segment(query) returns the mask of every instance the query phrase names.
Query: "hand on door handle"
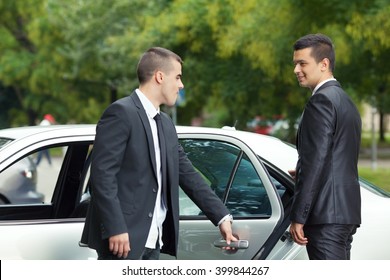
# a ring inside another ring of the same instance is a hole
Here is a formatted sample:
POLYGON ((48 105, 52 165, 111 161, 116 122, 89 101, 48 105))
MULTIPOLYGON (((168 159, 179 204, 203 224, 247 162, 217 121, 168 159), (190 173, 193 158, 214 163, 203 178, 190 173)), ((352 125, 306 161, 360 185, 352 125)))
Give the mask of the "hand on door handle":
POLYGON ((227 244, 227 242, 225 240, 221 239, 222 240, 218 240, 214 241, 213 245, 216 247, 221 248, 225 248, 229 247, 229 248, 237 250, 240 249, 247 249, 249 246, 249 241, 247 240, 243 240, 233 241, 229 244, 227 244))

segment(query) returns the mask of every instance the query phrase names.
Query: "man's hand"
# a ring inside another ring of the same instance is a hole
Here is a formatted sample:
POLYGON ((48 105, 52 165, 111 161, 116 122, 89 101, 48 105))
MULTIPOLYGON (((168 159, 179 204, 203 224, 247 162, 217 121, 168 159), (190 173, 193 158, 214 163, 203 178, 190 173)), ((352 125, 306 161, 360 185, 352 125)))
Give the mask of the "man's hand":
POLYGON ((290 226, 290 233, 293 239, 297 244, 302 245, 306 245, 308 242, 307 238, 304 235, 303 226, 305 225, 293 222, 292 222, 290 226))
POLYGON ((109 250, 115 255, 119 258, 124 257, 122 258, 127 258, 129 250, 130 251, 131 250, 130 245, 129 237, 128 233, 122 233, 124 234, 115 235, 110 237, 109 240, 109 250))
MULTIPOLYGON (((230 220, 225 220, 227 221, 222 222, 219 226, 220 231, 222 236, 226 241, 227 244, 229 244, 233 241, 238 241, 238 239, 233 235, 232 231, 231 222, 230 220)), ((223 249, 226 249, 228 250, 232 248, 228 247, 227 247, 223 249)))

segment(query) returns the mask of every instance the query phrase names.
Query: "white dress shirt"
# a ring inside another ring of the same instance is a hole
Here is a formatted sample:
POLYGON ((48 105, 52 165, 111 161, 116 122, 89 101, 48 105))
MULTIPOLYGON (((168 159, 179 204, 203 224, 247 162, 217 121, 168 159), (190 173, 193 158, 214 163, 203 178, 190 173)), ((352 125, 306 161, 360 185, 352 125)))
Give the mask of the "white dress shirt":
POLYGON ((162 238, 162 225, 165 219, 167 211, 166 207, 163 200, 162 191, 162 176, 161 163, 160 150, 157 127, 156 122, 154 118, 156 114, 160 113, 139 89, 136 89, 136 93, 138 96, 143 106, 148 117, 153 137, 156 161, 156 165, 158 184, 158 188, 156 200, 151 226, 145 246, 147 248, 155 249, 157 240, 159 241, 160 249, 163 245, 162 238))

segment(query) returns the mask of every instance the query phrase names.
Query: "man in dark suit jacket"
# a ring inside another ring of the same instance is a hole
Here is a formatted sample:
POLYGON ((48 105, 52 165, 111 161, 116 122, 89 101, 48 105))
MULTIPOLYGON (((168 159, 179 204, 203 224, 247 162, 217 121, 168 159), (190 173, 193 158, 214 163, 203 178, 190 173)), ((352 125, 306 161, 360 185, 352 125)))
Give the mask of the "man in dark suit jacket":
POLYGON ((333 76, 335 61, 335 55, 332 42, 327 36, 320 34, 311 34, 303 37, 295 42, 293 59, 295 66, 294 71, 301 86, 310 88, 312 95, 305 107, 297 134, 297 140, 298 160, 296 170, 289 172, 295 177, 296 183, 291 218, 290 232, 295 242, 305 245, 310 259, 350 259, 350 252, 353 235, 361 222, 361 201, 357 167, 361 135, 361 118, 356 107, 333 76))
POLYGON ((145 52, 138 63, 137 72, 140 85, 132 94, 113 103, 106 109, 97 125, 97 132, 92 154, 91 173, 92 184, 91 191, 91 200, 81 241, 97 251, 99 259, 158 259, 161 252, 176 256, 178 240, 179 214, 178 187, 179 185, 207 216, 214 225, 219 226, 222 235, 228 243, 236 240, 232 234, 231 223, 232 219, 226 207, 194 169, 179 142, 174 124, 167 114, 160 112, 159 106, 163 104, 174 106, 179 90, 184 87, 182 80, 182 61, 180 57, 167 49, 156 47, 145 52), (163 135, 159 133, 156 115, 161 117, 163 135))

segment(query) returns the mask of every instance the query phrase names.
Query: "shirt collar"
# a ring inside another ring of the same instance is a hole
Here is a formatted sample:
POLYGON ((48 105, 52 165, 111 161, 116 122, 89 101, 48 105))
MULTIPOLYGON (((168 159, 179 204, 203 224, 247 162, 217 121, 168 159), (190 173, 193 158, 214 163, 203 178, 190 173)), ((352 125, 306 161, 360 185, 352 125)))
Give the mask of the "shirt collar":
POLYGON ((335 81, 337 80, 333 77, 328 79, 327 79, 319 83, 315 88, 312 93, 312 95, 314 95, 320 87, 324 84, 329 81, 335 81))
POLYGON ((141 102, 142 106, 143 106, 145 111, 149 118, 153 118, 157 115, 156 114, 160 113, 160 109, 158 107, 157 111, 155 108, 148 98, 138 89, 135 90, 135 91, 141 102))

